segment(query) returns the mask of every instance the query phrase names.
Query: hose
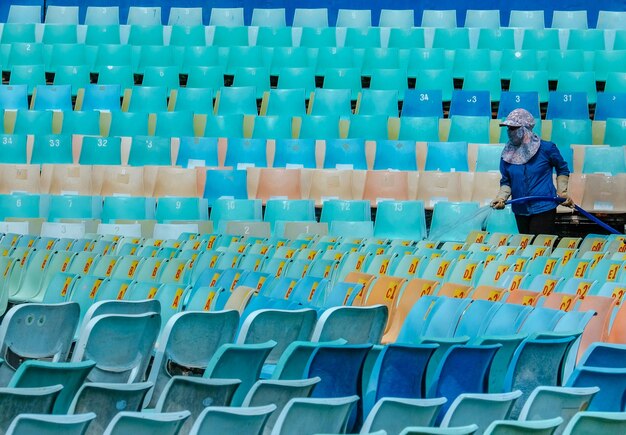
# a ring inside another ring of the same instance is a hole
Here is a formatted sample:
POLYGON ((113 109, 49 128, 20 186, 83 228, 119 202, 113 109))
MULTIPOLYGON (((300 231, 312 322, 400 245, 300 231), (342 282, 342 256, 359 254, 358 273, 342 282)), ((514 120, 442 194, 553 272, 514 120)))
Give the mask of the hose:
MULTIPOLYGON (((612 234, 623 234, 604 222, 582 208, 575 204, 573 208, 586 218, 594 222, 607 231, 612 234)), ((566 200, 560 197, 540 196, 529 196, 514 199, 506 201, 506 205, 507 204, 523 203, 533 201, 552 201, 556 203, 560 203, 566 200)))

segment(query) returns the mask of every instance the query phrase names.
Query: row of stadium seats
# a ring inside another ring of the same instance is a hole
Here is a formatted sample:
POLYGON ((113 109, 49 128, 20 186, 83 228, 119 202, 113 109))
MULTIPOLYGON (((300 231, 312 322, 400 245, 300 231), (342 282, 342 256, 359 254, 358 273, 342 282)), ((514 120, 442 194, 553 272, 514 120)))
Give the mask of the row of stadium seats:
MULTIPOLYGON (((386 200, 421 200, 429 210, 442 201, 475 201, 467 205, 471 207, 488 204, 498 191, 500 175, 496 172, 380 171, 260 168, 250 168, 246 170, 188 169, 161 167, 145 167, 45 165, 42 171, 38 165, 2 165, 3 170, 0 191, 6 195, 15 192, 93 195, 99 196, 128 195, 135 197, 205 197, 211 203, 222 197, 232 197, 239 200, 258 199, 265 201, 272 198, 311 199, 318 205, 329 199, 359 200, 366 199, 374 204, 386 200)), ((569 194, 588 211, 623 213, 626 207, 626 191, 623 184, 626 174, 591 173, 585 174, 571 173, 569 194)), ((21 193, 6 198, 4 212, 8 216, 24 202, 21 193)), ((33 210, 22 209, 16 216, 40 217, 38 206, 33 210)))
MULTIPOLYGON (((90 136, 46 135, 29 136, 25 134, 0 136, 5 153, 0 159, 0 164, 77 164, 84 165, 179 166, 192 169, 198 167, 246 169, 252 167, 339 169, 464 172, 499 172, 502 144, 483 144, 479 143, 401 140, 388 140, 385 133, 368 140, 356 138, 316 140, 310 139, 296 139, 232 138, 228 139, 183 137, 174 139, 158 136, 108 137, 90 136)), ((560 144, 559 138, 571 130, 559 128, 561 121, 556 120, 554 126, 553 138, 573 172, 615 174, 625 173, 624 146, 603 146, 560 144)), ((356 119, 366 122, 377 122, 378 118, 365 117, 356 119)))
MULTIPOLYGON (((129 6, 126 24, 135 25, 155 25, 162 24, 162 6, 129 6)), ((293 19, 293 27, 329 27, 328 8, 311 9, 295 8, 293 19)), ((552 17, 552 28, 586 29, 588 25, 587 10, 569 11, 554 10, 552 17)), ((381 9, 378 25, 382 27, 409 28, 415 26, 415 10, 403 10, 381 9)), ((244 26, 244 8, 210 8, 209 26, 244 26)), ((203 8, 170 7, 168 13, 167 25, 182 25, 189 26, 203 24, 203 8)), ((269 9, 253 8, 251 25, 263 27, 285 27, 287 22, 284 8, 269 9)), ((437 27, 450 28, 457 27, 457 10, 422 10, 421 27, 437 27)), ((372 10, 338 9, 336 27, 372 27, 372 10)), ((511 10, 509 18, 509 27, 545 28, 544 10, 511 10)), ((84 24, 91 25, 108 25, 120 23, 119 10, 117 6, 104 7, 87 6, 84 24)), ((500 10, 467 10, 464 27, 499 28, 501 24, 500 10)), ((45 24, 79 24, 79 7, 50 5, 45 8, 45 24)), ((10 5, 7 23, 41 23, 42 11, 41 6, 32 6, 10 5)), ((601 29, 613 29, 626 28, 626 15, 622 12, 600 10, 596 28, 601 29)))
POLYGON ((252 46, 271 47, 336 47, 370 48, 379 47, 404 48, 444 48, 449 49, 472 48, 507 49, 561 49, 565 50, 580 49, 585 50, 624 49, 626 42, 625 30, 580 29, 564 30, 553 29, 429 28, 420 27, 383 29, 375 27, 356 28, 272 27, 205 27, 201 25, 189 26, 131 25, 95 25, 85 26, 50 24, 45 25, 25 24, 0 24, 0 44, 25 43, 98 45, 103 44, 126 44, 136 46, 163 45, 176 47, 203 46, 210 45, 218 47, 252 46))

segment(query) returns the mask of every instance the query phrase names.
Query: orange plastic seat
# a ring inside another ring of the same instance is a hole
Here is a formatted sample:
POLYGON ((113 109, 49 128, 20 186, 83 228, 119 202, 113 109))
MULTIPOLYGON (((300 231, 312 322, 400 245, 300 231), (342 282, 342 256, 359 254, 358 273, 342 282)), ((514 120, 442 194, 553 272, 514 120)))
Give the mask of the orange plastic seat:
POLYGON ((494 286, 482 285, 475 288, 471 295, 472 300, 486 300, 496 302, 502 300, 503 296, 507 293, 505 288, 494 286))
POLYGON ((582 335, 577 360, 583 355, 589 345, 598 341, 607 341, 609 334, 609 327, 611 322, 611 318, 613 310, 616 306, 616 301, 612 297, 592 296, 587 295, 581 302, 577 310, 582 312, 591 310, 597 312, 587 325, 582 335))
POLYGON ((572 311, 579 300, 580 299, 578 295, 567 294, 558 292, 553 292, 548 296, 546 297, 544 302, 543 307, 548 308, 556 309, 564 311, 572 311))
POLYGON ((448 282, 445 282, 439 289, 436 296, 444 296, 452 298, 465 298, 469 296, 473 287, 470 286, 448 282))
POLYGON ((505 302, 508 303, 535 307, 538 301, 541 296, 541 293, 527 290, 521 290, 517 289, 510 292, 505 302))
POLYGON ((356 271, 352 271, 347 274, 344 280, 346 282, 356 283, 364 285, 359 293, 355 298, 352 305, 355 306, 363 306, 366 299, 367 299, 370 289, 370 288, 376 279, 376 275, 368 274, 356 271))

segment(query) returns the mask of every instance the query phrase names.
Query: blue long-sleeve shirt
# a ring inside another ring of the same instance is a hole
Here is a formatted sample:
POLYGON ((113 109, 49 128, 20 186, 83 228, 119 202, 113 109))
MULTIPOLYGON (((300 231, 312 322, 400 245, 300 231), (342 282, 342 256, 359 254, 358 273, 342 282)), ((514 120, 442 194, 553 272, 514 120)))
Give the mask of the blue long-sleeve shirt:
MULTIPOLYGON (((557 176, 564 175, 569 175, 570 172, 566 163, 557 147, 554 143, 541 140, 539 148, 535 155, 526 163, 521 165, 510 164, 501 159, 500 164, 501 179, 500 185, 510 186, 512 199, 530 196, 556 196, 556 190, 553 180, 553 171, 556 170, 557 176)), ((520 215, 531 215, 541 213, 557 207, 557 204, 551 201, 538 201, 515 204, 511 205, 513 212, 520 215)))

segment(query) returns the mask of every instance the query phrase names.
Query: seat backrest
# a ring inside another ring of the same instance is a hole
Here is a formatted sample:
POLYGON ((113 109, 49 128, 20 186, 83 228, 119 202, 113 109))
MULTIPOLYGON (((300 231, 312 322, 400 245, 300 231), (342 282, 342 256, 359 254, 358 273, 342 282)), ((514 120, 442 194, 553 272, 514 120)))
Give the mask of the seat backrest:
POLYGON ((366 307, 336 307, 325 310, 318 320, 315 329, 311 338, 312 341, 328 341, 342 338, 351 344, 369 343, 376 344, 380 342, 387 321, 388 313, 387 307, 383 305, 375 305, 366 307), (358 323, 360 326, 357 330, 351 326, 358 323))

